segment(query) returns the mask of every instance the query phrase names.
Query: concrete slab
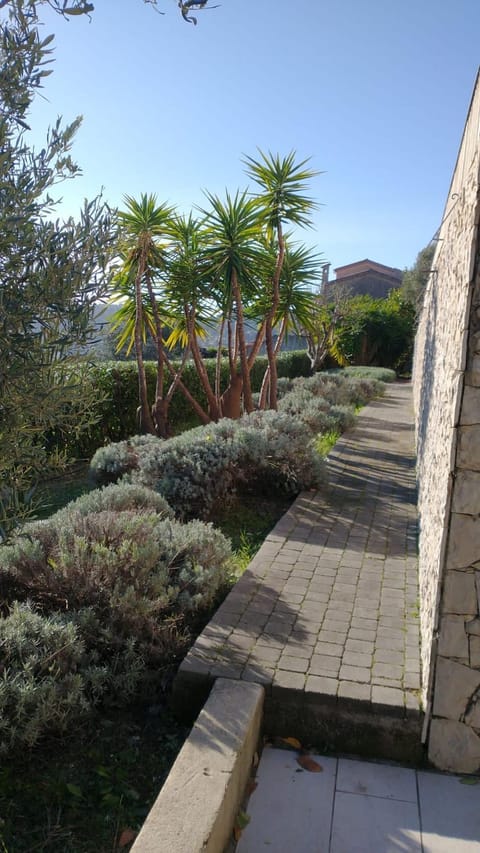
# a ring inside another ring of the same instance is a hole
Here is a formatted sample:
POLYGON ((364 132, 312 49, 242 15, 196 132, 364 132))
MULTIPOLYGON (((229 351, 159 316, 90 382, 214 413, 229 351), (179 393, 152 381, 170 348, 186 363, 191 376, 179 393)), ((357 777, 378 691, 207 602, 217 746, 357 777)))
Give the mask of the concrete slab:
POLYGON ((480 853, 480 779, 468 777, 469 784, 462 783, 462 777, 449 776, 431 772, 418 772, 418 783, 424 853, 480 853))
POLYGON ((340 758, 338 762, 338 770, 336 787, 337 791, 399 800, 413 803, 417 803, 417 788, 415 770, 392 765, 340 758))
POLYGON ((236 815, 240 807, 247 781, 252 769, 252 759, 258 744, 262 716, 263 690, 259 685, 218 679, 175 763, 132 848, 132 853, 222 853, 230 838, 236 815))
POLYGON ((435 772, 421 771, 396 765, 335 757, 313 756, 323 768, 323 773, 298 773, 296 754, 269 748, 262 755, 257 774, 258 785, 244 809, 251 819, 236 848, 236 853, 259 853, 264 850, 273 853, 480 853, 480 779, 468 777, 468 785, 461 778, 435 772))
POLYGON ((250 798, 248 811, 251 821, 244 830, 237 846, 237 853, 257 853, 264 850, 273 853, 294 853, 319 853, 328 849, 335 788, 336 759, 312 756, 321 762, 322 773, 311 773, 302 770, 296 760, 296 754, 285 750, 265 749, 257 773, 258 786, 250 798))
POLYGON ((416 803, 373 797, 362 794, 353 794, 337 792, 335 796, 335 804, 330 849, 330 853, 401 853, 422 853, 418 807, 416 803))

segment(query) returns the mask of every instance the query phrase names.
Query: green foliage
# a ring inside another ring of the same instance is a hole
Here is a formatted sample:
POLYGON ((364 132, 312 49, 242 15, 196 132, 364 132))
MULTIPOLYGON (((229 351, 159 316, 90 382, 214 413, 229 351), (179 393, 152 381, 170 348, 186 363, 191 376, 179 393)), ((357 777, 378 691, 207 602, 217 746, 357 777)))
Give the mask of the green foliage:
MULTIPOLYGON (((224 419, 217 423, 197 428, 164 442, 159 441, 139 451, 133 462, 129 479, 160 491, 180 518, 209 518, 217 505, 241 488, 282 491, 293 494, 318 483, 322 476, 320 463, 312 449, 309 429, 300 421, 281 413, 256 412, 239 420, 224 419)), ((121 459, 125 458, 124 444, 104 449, 96 454, 92 461, 92 470, 99 479, 104 476, 102 466, 107 465, 109 471, 114 467, 117 448, 121 459)))
POLYGON ((43 850, 52 853, 97 853, 118 850, 120 837, 125 827, 140 828, 164 781, 188 733, 168 711, 150 697, 147 705, 130 710, 110 708, 93 717, 92 725, 82 725, 80 718, 74 721, 71 737, 63 737, 59 748, 58 738, 38 745, 34 752, 24 748, 2 756, 0 771, 0 850, 4 853, 31 853, 43 850))
POLYGON ((432 242, 418 253, 415 263, 410 269, 405 270, 403 277, 401 289, 402 297, 414 307, 417 318, 422 308, 425 289, 432 269, 433 259, 435 252, 435 243, 432 242))
POLYGON ((105 286, 105 275, 111 244, 111 225, 108 213, 98 199, 85 205, 78 220, 54 221, 55 204, 49 194, 59 181, 75 176, 78 171, 69 154, 80 119, 63 128, 60 118, 49 131, 43 148, 38 152, 30 148, 26 140, 27 118, 32 102, 50 71, 52 36, 41 37, 36 16, 36 4, 17 1, 8 4, 8 13, 0 23, 0 51, 2 58, 0 77, 1 116, 0 121, 0 270, 2 284, 0 298, 0 481, 0 540, 27 513, 32 484, 48 467, 60 464, 62 440, 67 433, 76 439, 95 418, 93 395, 88 393, 84 385, 82 368, 76 366, 78 355, 90 336, 93 305, 105 286))
MULTIPOLYGON (((367 366, 347 366, 341 371, 341 375, 356 378, 372 379, 381 382, 394 382, 396 378, 396 372, 390 368, 367 366)), ((331 373, 338 373, 337 369, 328 372, 331 373)))
MULTIPOLYGON (((138 402, 138 380, 136 364, 128 362, 102 362, 90 367, 84 381, 84 388, 99 398, 95 412, 95 423, 77 439, 73 436, 71 441, 65 437, 69 455, 84 458, 92 455, 97 448, 108 442, 125 440, 137 432, 136 409, 138 402)), ((170 424, 174 434, 198 424, 190 404, 180 391, 172 399, 170 410, 170 424)), ((278 360, 278 373, 283 377, 308 376, 311 371, 307 351, 291 351, 281 355, 278 360)), ((182 376, 182 381, 203 407, 207 402, 193 363, 188 361, 182 376)), ((253 389, 259 391, 267 363, 266 357, 258 357, 253 367, 251 376, 253 389)), ((156 364, 146 361, 145 366, 150 400, 154 399, 156 376, 156 364)), ((221 369, 222 388, 227 387, 229 374, 228 362, 222 358, 221 369)), ((207 358, 205 367, 213 385, 215 377, 215 361, 207 358)))
POLYGON ((414 310, 411 304, 402 297, 401 291, 396 290, 390 293, 387 299, 375 299, 369 295, 351 297, 343 304, 342 319, 335 329, 331 349, 331 353, 340 365, 344 366, 351 363, 365 365, 376 364, 402 371, 408 369, 411 362, 414 334, 414 310))
POLYGON ((139 436, 133 436, 125 441, 107 445, 98 449, 93 457, 95 461, 93 468, 99 472, 97 482, 114 483, 124 474, 138 467, 140 455, 150 448, 157 448, 162 440, 151 435, 139 436))
POLYGON ((312 199, 306 195, 307 182, 320 173, 307 167, 308 159, 297 162, 295 150, 284 157, 270 153, 265 153, 259 149, 259 155, 258 159, 248 156, 244 158, 247 174, 260 188, 259 203, 264 220, 271 231, 277 229, 278 225, 285 222, 293 223, 298 226, 311 226, 311 220, 310 214, 316 206, 312 199))
MULTIPOLYGON (((122 484, 106 486, 83 495, 68 504, 64 509, 59 511, 56 515, 57 522, 64 517, 68 523, 68 517, 72 514, 88 515, 94 513, 109 511, 117 512, 130 511, 138 512, 143 511, 150 511, 166 518, 173 518, 173 513, 170 507, 163 497, 147 488, 138 485, 122 484)), ((148 446, 148 442, 143 441, 143 446, 148 446)))
POLYGON ((84 680, 78 669, 85 651, 74 625, 56 616, 44 617, 34 612, 27 606, 14 604, 10 613, 0 620, 0 640, 2 675, 0 686, 0 753, 20 744, 34 745, 41 733, 50 730, 63 731, 70 722, 73 715, 81 716, 89 707, 84 680))
POLYGON ((333 430, 333 431, 322 434, 317 437, 315 441, 315 447, 318 453, 324 457, 326 457, 334 446, 338 440, 340 436, 340 432, 333 430))
POLYGON ((257 411, 238 420, 227 419, 188 431, 167 441, 152 439, 134 446, 127 441, 100 448, 92 459, 91 468, 96 480, 103 481, 124 473, 130 482, 137 482, 159 491, 180 518, 210 518, 215 509, 232 495, 240 491, 280 492, 294 494, 303 489, 317 486, 323 478, 323 468, 311 442, 320 433, 342 432, 353 423, 353 407, 364 404, 376 394, 381 393, 383 386, 374 380, 347 378, 325 374, 316 374, 312 377, 287 380, 290 389, 280 398, 279 411, 257 411))
POLYGON ((46 521, 31 523, 11 543, 0 548, 0 586, 3 602, 11 602, 10 610, 0 621, 0 668, 4 676, 0 686, 0 748, 5 750, 21 743, 34 744, 44 733, 68 729, 77 715, 86 714, 101 702, 128 703, 152 670, 158 679, 185 647, 185 632, 197 612, 210 608, 230 574, 231 546, 222 534, 198 520, 184 526, 171 518, 171 512, 163 498, 141 487, 122 484, 85 495, 46 521))

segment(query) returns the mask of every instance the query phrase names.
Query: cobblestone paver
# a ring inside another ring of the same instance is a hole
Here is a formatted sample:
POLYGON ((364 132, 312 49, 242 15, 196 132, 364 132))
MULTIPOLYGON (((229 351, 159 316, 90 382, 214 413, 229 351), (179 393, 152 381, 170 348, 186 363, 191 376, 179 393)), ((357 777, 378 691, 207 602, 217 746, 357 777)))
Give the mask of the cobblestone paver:
POLYGON ((328 459, 329 485, 318 492, 302 493, 270 534, 249 567, 201 635, 180 668, 180 678, 189 674, 228 677, 261 682, 272 695, 277 690, 299 691, 305 696, 321 696, 323 704, 351 700, 370 704, 387 712, 417 714, 420 673, 416 533, 417 526, 411 390, 408 384, 389 385, 385 396, 369 404, 359 415, 355 429, 339 441, 328 459))

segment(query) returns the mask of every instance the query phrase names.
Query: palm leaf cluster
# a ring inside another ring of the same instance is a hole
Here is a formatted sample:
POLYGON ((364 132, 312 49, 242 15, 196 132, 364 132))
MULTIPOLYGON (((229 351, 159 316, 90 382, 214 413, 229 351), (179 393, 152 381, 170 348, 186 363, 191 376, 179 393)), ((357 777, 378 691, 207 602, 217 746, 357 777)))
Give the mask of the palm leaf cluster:
POLYGON ((316 173, 307 168, 307 161, 297 162, 294 151, 285 157, 259 152, 259 159, 245 158, 246 170, 258 191, 226 192, 224 198, 206 191, 206 207, 184 217, 167 204, 158 202, 154 194, 143 194, 139 200, 125 196, 125 209, 118 214, 120 237, 117 266, 112 279, 112 299, 120 304, 113 320, 118 350, 135 351, 139 369, 139 425, 142 431, 168 435, 168 402, 177 387, 188 396, 179 371, 172 366, 171 349, 182 347, 185 361, 192 357, 207 401, 207 408, 190 399, 194 408, 204 422, 224 416, 236 417, 253 409, 249 372, 264 341, 270 363, 264 381, 263 405, 276 408, 276 355, 288 331, 308 327, 315 304, 314 288, 318 279, 320 256, 284 233, 284 224, 307 227, 314 204, 305 191, 309 181, 316 173), (211 386, 203 360, 201 343, 212 330, 218 331, 218 360, 226 341, 230 368, 229 387, 211 386), (147 337, 155 339, 158 357, 157 397, 152 407, 148 403, 142 352, 147 337), (257 330, 254 342, 246 343, 246 319, 255 321, 257 330), (277 335, 276 346, 272 346, 274 330, 277 335), (170 377, 170 387, 166 387, 165 376, 170 377))

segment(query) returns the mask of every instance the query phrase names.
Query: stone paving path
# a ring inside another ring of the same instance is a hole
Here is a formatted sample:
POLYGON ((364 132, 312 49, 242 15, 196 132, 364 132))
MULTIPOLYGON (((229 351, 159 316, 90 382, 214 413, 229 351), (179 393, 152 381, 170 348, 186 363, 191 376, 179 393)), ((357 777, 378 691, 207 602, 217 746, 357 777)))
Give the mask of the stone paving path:
POLYGON ((341 710, 368 712, 412 720, 417 738, 421 716, 419 708, 420 669, 416 536, 417 527, 411 386, 398 383, 388 386, 386 394, 360 411, 355 429, 341 438, 328 458, 329 484, 323 490, 302 493, 264 542, 259 552, 184 660, 177 677, 176 693, 191 696, 194 685, 209 685, 216 676, 256 681, 265 685, 267 716, 271 696, 275 719, 281 719, 279 702, 288 700, 290 717, 293 703, 320 706, 337 719, 341 710))

